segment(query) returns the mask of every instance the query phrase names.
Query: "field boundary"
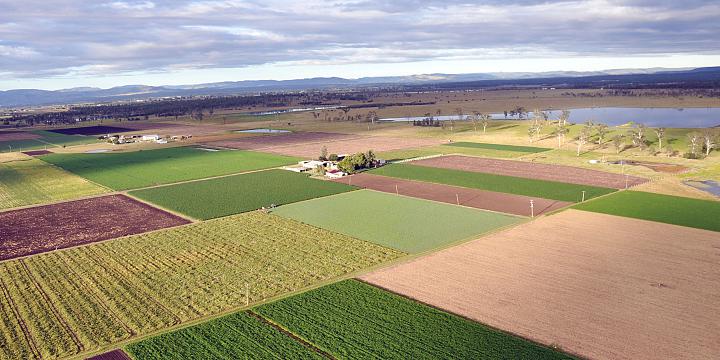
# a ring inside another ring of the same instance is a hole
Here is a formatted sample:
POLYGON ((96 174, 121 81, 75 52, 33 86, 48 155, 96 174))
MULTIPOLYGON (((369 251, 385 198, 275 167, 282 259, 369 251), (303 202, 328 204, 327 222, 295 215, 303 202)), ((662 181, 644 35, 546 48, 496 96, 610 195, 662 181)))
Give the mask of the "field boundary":
POLYGON ((327 352, 321 349, 316 345, 302 338, 298 335, 285 328, 271 320, 266 318, 250 309, 244 311, 249 315, 255 318, 265 324, 273 328, 302 345, 311 350, 326 358, 331 359, 337 359, 327 352))
POLYGON ((404 294, 398 293, 390 289, 377 284, 375 284, 360 278, 354 278, 352 279, 365 284, 382 290, 405 299, 431 308, 471 322, 476 323, 501 333, 515 337, 544 348, 549 349, 575 357, 584 360, 590 360, 586 358, 574 353, 565 350, 560 347, 556 347, 539 342, 522 336, 510 331, 495 327, 443 308, 427 303, 404 294))

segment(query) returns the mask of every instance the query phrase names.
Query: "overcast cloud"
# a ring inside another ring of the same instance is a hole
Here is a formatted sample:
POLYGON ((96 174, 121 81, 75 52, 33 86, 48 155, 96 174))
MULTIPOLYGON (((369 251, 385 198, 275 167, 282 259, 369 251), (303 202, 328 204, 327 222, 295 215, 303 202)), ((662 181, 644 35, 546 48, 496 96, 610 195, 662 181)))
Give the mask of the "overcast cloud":
POLYGON ((167 73, 199 69, 240 68, 278 64, 301 66, 333 66, 359 64, 398 64, 422 61, 494 60, 510 58, 542 59, 584 57, 720 55, 720 1, 614 0, 538 1, 529 0, 472 2, 403 0, 399 1, 317 1, 250 1, 228 0, 198 1, 143 1, 0 0, 0 79, 17 81, 59 77, 115 76, 120 74, 167 73))

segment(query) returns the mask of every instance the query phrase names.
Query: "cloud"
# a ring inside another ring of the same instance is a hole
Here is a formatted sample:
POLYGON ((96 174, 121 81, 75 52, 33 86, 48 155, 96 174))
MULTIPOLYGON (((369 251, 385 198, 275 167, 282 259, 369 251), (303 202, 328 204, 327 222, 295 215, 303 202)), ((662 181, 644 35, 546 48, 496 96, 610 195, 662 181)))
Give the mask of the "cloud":
POLYGON ((183 69, 235 68, 274 63, 322 65, 376 63, 395 63, 440 60, 606 56, 642 56, 654 54, 720 54, 720 5, 717 1, 623 0, 566 0, 562 1, 494 0, 481 2, 427 0, 337 0, 333 1, 229 0, 191 1, 187 0, 113 1, 98 4, 77 0, 27 0, 0 4, 0 73, 9 78, 39 78, 48 76, 113 75, 127 73, 172 71, 183 69))

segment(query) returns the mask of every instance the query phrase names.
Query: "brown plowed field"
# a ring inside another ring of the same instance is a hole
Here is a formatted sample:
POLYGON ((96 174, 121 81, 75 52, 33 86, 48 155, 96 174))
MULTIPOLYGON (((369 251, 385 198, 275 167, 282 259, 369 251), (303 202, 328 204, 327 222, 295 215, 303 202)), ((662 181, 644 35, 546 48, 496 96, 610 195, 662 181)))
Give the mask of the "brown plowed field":
POLYGON ((316 158, 320 153, 323 146, 327 147, 329 154, 349 154, 371 150, 377 152, 436 145, 443 141, 432 139, 421 139, 397 138, 321 132, 303 132, 278 135, 271 135, 257 136, 228 140, 209 142, 205 144, 209 146, 260 151, 304 158, 316 158))
POLYGON ((442 140, 430 139, 394 138, 390 137, 369 136, 356 138, 313 143, 311 144, 299 144, 294 146, 276 147, 262 151, 304 158, 315 158, 320 154, 322 146, 326 146, 329 154, 351 154, 371 150, 378 152, 438 145, 442 143, 442 140))
POLYGON ((360 137, 358 135, 317 132, 305 132, 303 133, 292 133, 276 135, 262 135, 208 143, 206 145, 245 150, 261 150, 279 147, 289 146, 313 143, 321 143, 360 137))
POLYGON ((492 326, 593 359, 711 359, 720 353, 720 234, 715 232, 575 210, 569 210, 402 264, 363 276, 363 280, 492 326))
POLYGON ((362 173, 333 181, 344 183, 349 183, 355 186, 391 193, 398 193, 402 195, 448 203, 455 204, 459 198, 459 205, 530 217, 530 199, 534 201, 534 214, 538 215, 570 205, 566 202, 488 191, 438 184, 407 180, 362 173))
POLYGON ((23 154, 31 156, 39 156, 48 154, 52 154, 54 152, 47 150, 36 150, 32 151, 26 151, 22 152, 23 154))
POLYGON ((4 260, 98 241, 189 223, 189 221, 122 195, 112 195, 94 198, 4 212, 0 213, 0 260, 4 260))
POLYGON ((117 349, 115 350, 98 355, 85 359, 87 360, 131 360, 131 359, 123 350, 117 349))
MULTIPOLYGON (((553 181, 618 189, 625 189, 626 179, 625 175, 561 165, 546 164, 522 161, 504 160, 485 158, 452 155, 415 161, 411 164, 433 167, 453 169, 519 177, 553 181)), ((628 188, 648 181, 648 179, 632 176, 628 176, 628 188)))
POLYGON ((25 140, 36 139, 42 137, 36 134, 28 132, 16 131, 11 131, 7 132, 0 132, 0 141, 6 141, 25 140))

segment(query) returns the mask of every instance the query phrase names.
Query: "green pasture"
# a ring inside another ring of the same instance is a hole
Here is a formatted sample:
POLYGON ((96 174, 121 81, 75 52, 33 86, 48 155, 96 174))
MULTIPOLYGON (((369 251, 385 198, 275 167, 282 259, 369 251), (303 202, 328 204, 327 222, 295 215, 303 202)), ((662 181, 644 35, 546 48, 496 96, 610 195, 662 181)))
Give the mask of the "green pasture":
POLYGON ((465 239, 520 221, 520 218, 486 211, 367 190, 360 190, 347 193, 286 205, 274 210, 274 214, 297 220, 305 223, 406 252, 417 253, 465 239))

